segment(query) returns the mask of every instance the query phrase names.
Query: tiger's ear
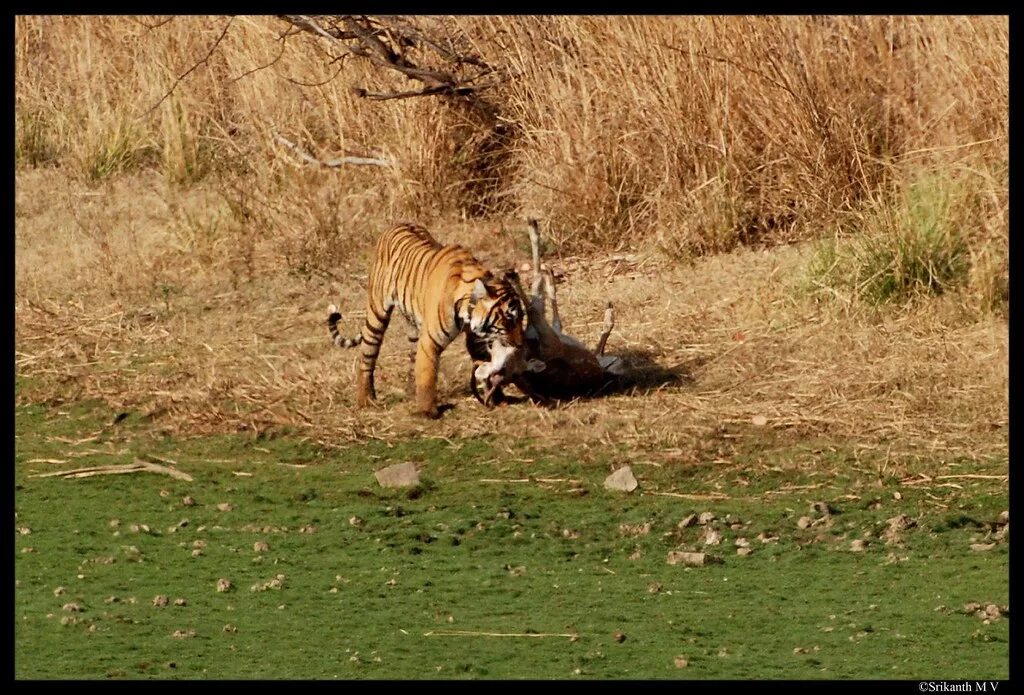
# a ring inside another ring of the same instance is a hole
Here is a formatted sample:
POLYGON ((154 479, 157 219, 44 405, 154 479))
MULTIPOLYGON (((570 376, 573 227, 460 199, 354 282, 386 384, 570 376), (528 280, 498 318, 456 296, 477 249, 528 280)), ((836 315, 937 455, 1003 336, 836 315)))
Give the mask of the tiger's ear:
POLYGON ((488 295, 488 291, 484 282, 479 278, 475 280, 471 294, 471 300, 474 302, 478 301, 488 295))

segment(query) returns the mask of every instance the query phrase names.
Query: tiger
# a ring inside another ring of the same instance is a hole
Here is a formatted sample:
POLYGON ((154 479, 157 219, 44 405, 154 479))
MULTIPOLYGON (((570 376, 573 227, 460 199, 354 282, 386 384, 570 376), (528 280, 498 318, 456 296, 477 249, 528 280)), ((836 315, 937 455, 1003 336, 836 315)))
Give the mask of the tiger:
POLYGON ((369 271, 366 318, 360 334, 350 338, 341 335, 337 326, 342 316, 332 304, 327 328, 335 345, 346 348, 361 346, 356 405, 363 408, 376 399, 374 372, 384 335, 396 306, 410 325, 410 359, 412 370, 407 388, 415 391, 415 411, 426 418, 440 417, 437 401, 437 373, 440 354, 461 333, 465 333, 468 352, 475 364, 490 363, 489 375, 493 382, 500 382, 502 377, 500 361, 513 357, 525 345, 524 322, 526 314, 522 301, 506 274, 496 275, 477 260, 468 249, 459 245, 442 245, 422 226, 403 222, 381 234, 369 271))

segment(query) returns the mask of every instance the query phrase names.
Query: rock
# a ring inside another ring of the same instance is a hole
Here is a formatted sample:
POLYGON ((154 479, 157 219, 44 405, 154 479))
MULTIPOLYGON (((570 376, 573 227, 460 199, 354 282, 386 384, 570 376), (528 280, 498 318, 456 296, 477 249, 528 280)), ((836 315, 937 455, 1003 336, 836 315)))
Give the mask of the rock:
POLYGON ((230 591, 232 587, 232 584, 230 580, 226 578, 219 578, 216 583, 216 591, 222 593, 230 591))
POLYGON ((63 605, 62 609, 66 612, 82 612, 86 609, 79 603, 72 602, 63 605))
POLYGON ((157 595, 152 601, 152 605, 156 607, 163 607, 167 605, 169 600, 167 596, 161 595, 157 595))
POLYGON ((677 528, 682 529, 690 527, 696 524, 698 519, 697 514, 691 513, 677 524, 677 528))
POLYGON ((806 529, 810 527, 813 522, 811 518, 806 516, 803 516, 798 519, 797 524, 798 529, 806 529))
POLYGON ((778 537, 770 534, 762 532, 758 534, 757 539, 763 544, 778 542, 778 537))
POLYGON ((616 631, 613 635, 615 642, 622 644, 626 639, 626 635, 620 631, 616 631))
POLYGON ((181 506, 195 506, 196 502, 193 497, 189 496, 184 496, 181 500, 181 506))
POLYGON ((262 541, 256 541, 253 546, 253 551, 258 553, 265 552, 269 551, 269 546, 266 542, 262 541))
POLYGON ((653 582, 649 584, 647 589, 648 593, 659 593, 662 589, 662 584, 658 582, 653 582))
POLYGON ((716 530, 709 526, 704 528, 702 535, 702 540, 705 545, 718 545, 721 541, 721 534, 716 530))
POLYGON ((238 629, 235 625, 228 623, 223 628, 223 632, 228 633, 237 633, 238 629))
POLYGON ((669 551, 667 558, 667 563, 671 565, 683 564, 689 566, 705 566, 710 564, 721 563, 721 559, 704 553, 681 551, 669 551))
POLYGON ((995 543, 989 543, 987 544, 981 543, 970 544, 970 548, 972 551, 981 552, 988 551, 995 547, 995 543))
POLYGON ((676 657, 674 660, 674 664, 676 668, 686 668, 688 665, 688 660, 682 657, 676 657))
POLYGON ((357 516, 353 516, 348 519, 350 526, 357 528, 361 527, 365 521, 363 519, 357 516))
POLYGON ((746 548, 750 546, 748 539, 741 537, 734 540, 734 545, 739 548, 746 548))
POLYGON ((203 556, 204 554, 203 550, 199 548, 198 548, 191 550, 191 555, 195 558, 203 556))
POLYGON ((187 600, 183 598, 176 598, 174 601, 174 605, 180 607, 188 606, 187 605, 187 600))
POLYGON ((1001 512, 998 518, 999 523, 1005 524, 1009 522, 1009 510, 1004 510, 1006 511, 1001 512))
POLYGON ((697 520, 699 525, 706 525, 717 519, 716 515, 712 512, 708 511, 709 512, 704 512, 699 515, 697 520))
POLYGON ((57 596, 63 595, 66 591, 65 587, 61 586, 57 586, 53 591, 53 595, 56 597, 57 596))
POLYGON ((862 552, 866 550, 867 544, 866 540, 860 539, 851 541, 850 551, 855 552, 862 552))
POLYGON ((605 489, 618 490, 628 492, 632 492, 638 487, 638 483, 631 470, 630 466, 627 465, 620 468, 606 478, 604 482, 605 489))
POLYGON ((376 471, 374 475, 379 485, 386 488, 396 488, 416 486, 420 483, 419 475, 414 463, 410 462, 392 465, 376 471))
POLYGON ((746 547, 739 547, 736 552, 738 556, 744 557, 749 556, 753 552, 752 548, 746 547))
POLYGON ((902 494, 898 491, 894 491, 893 494, 893 499, 897 501, 903 500, 902 499, 902 494))
POLYGON ((216 505, 216 509, 220 511, 225 512, 231 511, 234 509, 234 505, 228 502, 223 502, 216 505))
POLYGON ((620 524, 619 530, 622 535, 631 536, 644 536, 649 534, 652 527, 652 522, 646 522, 642 524, 620 524))

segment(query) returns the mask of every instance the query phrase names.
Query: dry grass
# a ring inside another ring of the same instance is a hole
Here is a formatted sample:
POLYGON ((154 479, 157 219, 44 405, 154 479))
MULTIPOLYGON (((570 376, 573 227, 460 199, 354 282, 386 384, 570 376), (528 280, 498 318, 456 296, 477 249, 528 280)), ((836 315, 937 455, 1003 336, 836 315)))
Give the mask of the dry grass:
POLYGON ((366 233, 378 217, 410 217, 429 223, 446 216, 542 216, 562 249, 658 248, 677 257, 726 250, 738 245, 820 237, 896 181, 915 177, 921 167, 968 166, 982 176, 971 185, 984 193, 990 217, 1001 211, 1008 178, 1008 21, 1006 17, 930 17, 468 17, 420 19, 427 28, 459 39, 517 77, 488 94, 512 133, 498 154, 487 154, 493 143, 458 107, 431 98, 372 102, 359 99, 350 88, 403 89, 403 81, 354 59, 331 60, 338 49, 329 40, 302 33, 279 39, 287 24, 270 17, 177 17, 158 25, 156 17, 19 17, 16 24, 17 161, 25 164, 66 163, 95 182, 129 169, 155 164, 173 181, 186 185, 212 175, 228 196, 244 188, 247 225, 278 239, 296 265, 343 261, 343 239, 366 233), (278 134, 324 158, 341 154, 380 155, 394 167, 352 167, 297 174, 298 158, 279 143, 278 134), (308 229, 333 223, 344 219, 346 233, 307 243, 308 229))
MULTIPOLYGON (((568 331, 591 343, 598 335, 606 298, 617 304, 617 327, 607 348, 649 371, 636 391, 544 409, 522 404, 487 412, 474 401, 466 389, 469 364, 459 342, 443 355, 441 393, 458 405, 438 423, 413 418, 402 394, 407 360, 403 343, 393 335, 384 343, 379 378, 384 407, 361 412, 353 407, 356 353, 331 347, 325 326, 326 304, 337 301, 352 328, 362 319, 365 266, 357 261, 338 269, 335 278, 279 274, 232 287, 231 275, 207 271, 188 254, 171 251, 159 284, 175 287, 168 296, 145 284, 121 285, 104 271, 104 252, 72 221, 57 222, 58 211, 78 202, 73 186, 34 215, 23 214, 33 190, 53 183, 39 175, 22 177, 19 199, 19 258, 16 301, 17 373, 27 379, 19 397, 64 402, 93 397, 150 415, 157 425, 176 435, 239 430, 267 434, 290 429, 330 445, 371 438, 480 436, 491 433, 517 440, 525 432, 545 446, 572 443, 582 449, 620 447, 625 458, 639 461, 726 462, 730 446, 748 436, 854 442, 877 451, 931 453, 936 457, 1006 455, 1008 424, 1008 326, 1003 318, 972 316, 954 295, 920 301, 903 307, 872 310, 817 303, 795 285, 814 251, 803 245, 767 251, 735 250, 681 268, 645 255, 551 258, 553 268, 564 273, 558 296, 568 331), (77 271, 63 275, 44 260, 71 247, 82 261, 77 271), (757 431, 749 424, 756 414, 768 418, 767 429, 757 431)), ((471 244, 496 267, 525 259, 507 236, 471 225, 452 224, 436 229, 441 238, 471 244)), ((148 203, 137 192, 167 190, 166 180, 112 187, 101 206, 115 218, 129 218, 148 203)), ((154 216, 137 246, 111 250, 117 268, 139 249, 156 248, 173 222, 168 211, 154 216)), ((207 202, 197 195, 191 202, 193 214, 207 202)))

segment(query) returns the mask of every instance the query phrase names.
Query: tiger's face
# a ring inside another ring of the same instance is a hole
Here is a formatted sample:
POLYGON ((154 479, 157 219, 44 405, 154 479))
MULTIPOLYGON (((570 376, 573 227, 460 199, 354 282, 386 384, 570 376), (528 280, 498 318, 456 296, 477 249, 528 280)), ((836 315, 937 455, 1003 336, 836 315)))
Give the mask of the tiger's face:
POLYGON ((507 279, 504 277, 486 282, 480 278, 474 282, 468 319, 467 323, 470 331, 490 347, 500 343, 506 349, 519 350, 525 345, 525 332, 524 327, 525 309, 518 294, 507 279))

